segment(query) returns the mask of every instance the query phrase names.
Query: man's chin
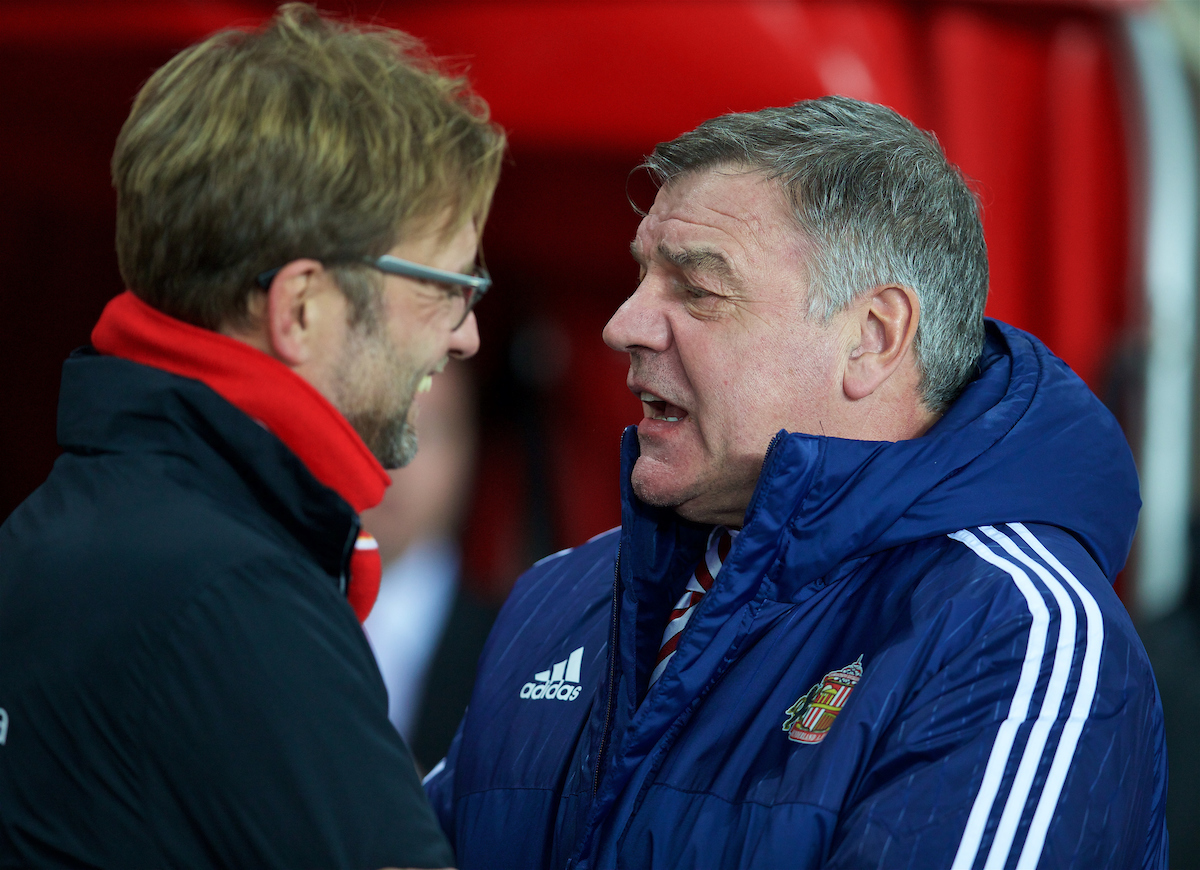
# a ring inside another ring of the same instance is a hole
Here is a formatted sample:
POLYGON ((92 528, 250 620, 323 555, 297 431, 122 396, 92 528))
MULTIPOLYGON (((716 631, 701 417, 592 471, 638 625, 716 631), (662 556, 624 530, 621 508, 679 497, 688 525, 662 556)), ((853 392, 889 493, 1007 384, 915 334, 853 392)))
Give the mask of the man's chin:
POLYGON ((381 421, 378 417, 348 416, 348 420, 370 451, 385 469, 394 470, 405 466, 411 462, 417 454, 418 440, 415 428, 407 421, 407 413, 402 416, 396 416, 381 421))
POLYGON ((405 421, 400 429, 381 449, 372 451, 385 469, 393 470, 401 468, 409 464, 415 457, 418 451, 418 439, 416 430, 405 421))
POLYGON ((679 468, 642 456, 635 464, 631 478, 633 493, 643 502, 655 507, 673 510, 680 517, 688 521, 741 528, 753 488, 753 483, 736 491, 720 490, 694 477, 685 476, 679 468))
POLYGON ((631 478, 632 488, 636 496, 645 503, 659 508, 676 508, 687 500, 686 493, 682 491, 678 475, 672 473, 672 469, 657 461, 642 456, 635 463, 631 478))

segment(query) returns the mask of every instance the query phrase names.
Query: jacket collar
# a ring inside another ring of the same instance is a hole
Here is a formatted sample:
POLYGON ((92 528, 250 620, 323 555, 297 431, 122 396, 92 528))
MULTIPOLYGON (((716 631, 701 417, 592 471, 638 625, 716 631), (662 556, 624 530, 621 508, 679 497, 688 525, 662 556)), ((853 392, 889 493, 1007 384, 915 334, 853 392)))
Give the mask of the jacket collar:
MULTIPOLYGON (((273 445, 240 443, 233 449, 242 478, 258 482, 255 488, 329 574, 336 576, 359 620, 365 620, 376 599, 382 574, 378 547, 352 514, 341 518, 344 509, 322 497, 320 490, 340 495, 339 503, 360 512, 379 503, 391 479, 347 421, 319 392, 285 365, 238 340, 170 318, 127 291, 109 303, 92 333, 93 345, 99 352, 199 382, 282 441, 303 467, 289 482, 267 458, 279 452, 273 445), (279 487, 291 494, 280 498, 279 487)), ((139 397, 169 416, 181 402, 208 415, 226 416, 203 394, 174 383, 163 390, 139 397)), ((78 417, 65 421, 66 413, 59 418, 64 447, 73 438, 89 439, 99 433, 78 417)), ((263 439, 227 420, 224 430, 209 432, 210 437, 243 442, 263 439)), ((158 435, 165 437, 187 435, 166 425, 158 435)), ((87 404, 87 397, 76 395, 72 408, 87 404)), ((118 426, 105 433, 110 437, 121 438, 118 426)), ((118 374, 140 384, 137 376, 118 374)), ((183 411, 178 420, 193 416, 183 411)), ((64 370, 64 397, 68 379, 64 370)))
MULTIPOLYGON (((747 522, 726 563, 729 574, 738 574, 738 565, 759 576, 779 558, 785 558, 789 570, 778 578, 780 598, 787 598, 842 563, 907 543, 981 525, 1015 520, 1059 525, 1077 537, 1111 581, 1127 558, 1139 505, 1136 473, 1129 448, 1114 418, 1082 382, 1034 336, 1003 324, 989 320, 980 374, 925 437, 893 443, 846 440, 781 431, 772 442, 747 515, 747 522)), ((635 427, 628 428, 623 444, 624 525, 635 578, 671 577, 695 563, 706 528, 679 521, 671 512, 642 504, 630 490, 629 476, 638 453, 635 427)))
POLYGON ((103 354, 116 356, 201 382, 277 436, 302 460, 313 476, 340 495, 357 513, 379 504, 391 479, 344 417, 317 390, 281 362, 236 339, 174 319, 126 291, 108 303, 91 336, 93 346, 103 354))

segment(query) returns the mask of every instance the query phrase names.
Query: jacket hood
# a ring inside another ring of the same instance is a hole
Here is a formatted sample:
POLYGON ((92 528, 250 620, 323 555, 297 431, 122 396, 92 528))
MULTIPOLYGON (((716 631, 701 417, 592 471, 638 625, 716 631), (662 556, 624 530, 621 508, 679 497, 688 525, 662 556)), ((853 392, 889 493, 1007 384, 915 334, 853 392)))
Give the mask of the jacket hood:
MULTIPOLYGON (((979 373, 926 436, 901 442, 857 441, 781 431, 771 443, 748 513, 738 549, 801 546, 804 557, 788 561, 801 569, 794 582, 805 583, 820 577, 841 563, 914 541, 981 525, 1020 521, 1059 526, 1078 539, 1111 582, 1128 557, 1140 504, 1136 471, 1129 446, 1114 417, 1075 374, 1033 335, 989 319, 979 373)), ((634 525, 633 543, 645 558, 686 558, 659 545, 647 548, 636 528, 663 527, 667 512, 639 502, 628 482, 638 450, 635 427, 628 427, 624 437, 622 481, 627 529, 634 525)), ((681 523, 682 538, 699 539, 681 523)))

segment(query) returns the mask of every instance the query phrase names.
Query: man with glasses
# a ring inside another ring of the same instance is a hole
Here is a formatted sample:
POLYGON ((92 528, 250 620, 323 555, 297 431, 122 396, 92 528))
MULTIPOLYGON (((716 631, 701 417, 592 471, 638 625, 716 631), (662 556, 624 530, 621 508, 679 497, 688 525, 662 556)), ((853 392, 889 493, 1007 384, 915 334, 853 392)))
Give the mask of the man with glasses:
POLYGON ((629 356, 628 387, 641 402, 643 418, 623 439, 623 527, 540 563, 517 582, 489 637, 460 734, 426 785, 463 870, 491 867, 599 868, 1166 868, 1165 756, 1162 712, 1149 662, 1111 583, 1127 557, 1139 505, 1131 454, 1115 421, 1083 383, 1031 335, 983 318, 988 278, 983 231, 974 197, 934 140, 885 107, 829 97, 715 120, 656 148, 645 164, 660 188, 631 245, 640 280, 604 330, 606 343, 629 356))
POLYGON ((452 357, 470 357, 480 342, 472 308, 491 284, 479 261, 479 238, 499 172, 504 137, 463 81, 447 75, 405 34, 338 23, 294 3, 258 30, 222 32, 180 54, 148 80, 120 134, 112 163, 118 202, 117 252, 128 291, 109 302, 87 346, 64 364, 58 433, 64 452, 47 481, 0 528, 0 866, 132 867, 442 867, 454 860, 421 791, 410 755, 388 720, 385 690, 361 627, 379 587, 379 553, 358 515, 381 500, 391 469, 409 462, 416 450, 412 400, 452 357))

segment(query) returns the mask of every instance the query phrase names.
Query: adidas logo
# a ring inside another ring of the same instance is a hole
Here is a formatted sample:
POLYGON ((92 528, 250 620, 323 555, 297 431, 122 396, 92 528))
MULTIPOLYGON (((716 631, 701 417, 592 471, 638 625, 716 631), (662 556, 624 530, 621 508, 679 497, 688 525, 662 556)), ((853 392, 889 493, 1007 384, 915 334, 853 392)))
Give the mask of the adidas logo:
POLYGON ((520 691, 520 698, 538 700, 537 699, 571 701, 575 699, 581 691, 580 674, 584 648, 580 647, 572 652, 565 660, 555 663, 552 668, 535 674, 534 681, 525 683, 520 691))

